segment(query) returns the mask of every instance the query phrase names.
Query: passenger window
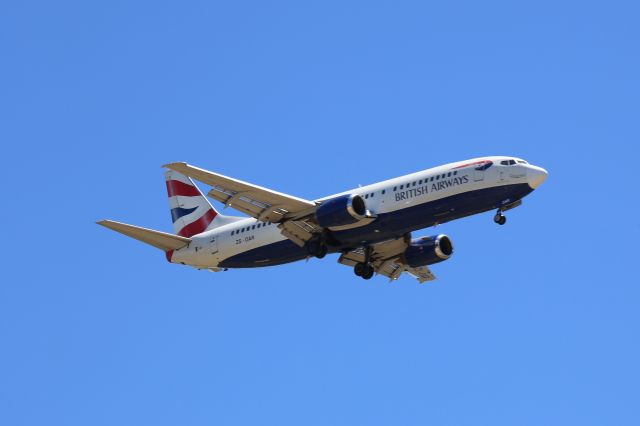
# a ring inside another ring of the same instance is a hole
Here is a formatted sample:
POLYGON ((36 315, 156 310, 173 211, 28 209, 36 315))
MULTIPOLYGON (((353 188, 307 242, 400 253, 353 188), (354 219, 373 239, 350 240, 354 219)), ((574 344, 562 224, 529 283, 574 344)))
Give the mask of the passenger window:
POLYGON ((383 196, 385 194, 386 190, 382 190, 381 193, 383 196))
POLYGON ((252 230, 256 228, 256 225, 253 225, 251 229, 252 229, 252 230))
POLYGON ((372 198, 373 198, 375 193, 371 193, 370 196, 372 198))
POLYGON ((454 176, 457 175, 457 171, 454 171, 453 174, 454 176))
POLYGON ((231 231, 231 235, 234 235, 234 231, 231 231))
POLYGON ((366 194, 364 198, 367 199, 369 198, 369 194, 366 194))
POLYGON ((397 191, 397 186, 394 186, 393 191, 397 191))
POLYGON ((430 180, 432 183, 434 179, 433 175, 430 179, 430 180))
POLYGON ((402 190, 404 188, 404 184, 400 186, 400 190, 402 190))
POLYGON ((436 178, 436 180, 439 180, 440 176, 441 175, 437 175, 436 178))

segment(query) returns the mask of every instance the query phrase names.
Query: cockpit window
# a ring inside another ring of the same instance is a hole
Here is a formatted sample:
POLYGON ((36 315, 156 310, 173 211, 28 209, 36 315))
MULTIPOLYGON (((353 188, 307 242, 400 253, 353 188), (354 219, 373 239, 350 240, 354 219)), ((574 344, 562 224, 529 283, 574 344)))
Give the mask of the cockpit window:
POLYGON ((499 164, 504 165, 515 165, 516 163, 516 161, 514 160, 504 160, 499 164))
POLYGON ((517 160, 517 163, 522 164, 528 164, 526 161, 522 160, 517 160))

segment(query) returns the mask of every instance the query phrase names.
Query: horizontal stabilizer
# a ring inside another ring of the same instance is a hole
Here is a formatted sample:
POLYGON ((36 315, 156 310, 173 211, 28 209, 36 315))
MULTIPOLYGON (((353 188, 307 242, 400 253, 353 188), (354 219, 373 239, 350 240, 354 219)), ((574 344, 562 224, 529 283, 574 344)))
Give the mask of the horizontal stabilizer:
POLYGON ((120 233, 148 244, 165 251, 176 250, 181 248, 189 244, 191 239, 185 237, 145 228, 109 220, 104 220, 96 222, 96 223, 120 233))

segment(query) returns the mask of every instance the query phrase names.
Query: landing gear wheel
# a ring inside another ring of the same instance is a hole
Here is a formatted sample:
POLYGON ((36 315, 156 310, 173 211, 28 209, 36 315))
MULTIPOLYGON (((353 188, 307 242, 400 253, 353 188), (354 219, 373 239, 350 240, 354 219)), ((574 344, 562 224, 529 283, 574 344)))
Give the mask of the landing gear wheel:
POLYGON ((309 241, 307 245, 307 250, 309 254, 319 259, 321 259, 325 257, 328 251, 327 246, 321 242, 319 241, 309 241))
POLYGON ((505 216, 500 213, 499 213, 494 216, 494 222, 500 225, 504 225, 506 223, 507 219, 505 216))
POLYGON ((360 262, 361 263, 357 263, 354 267, 354 271, 355 275, 359 276, 366 280, 367 280, 373 277, 374 273, 375 272, 373 267, 369 264, 367 264, 360 262))
POLYGON ((363 279, 368 280, 372 278, 374 274, 374 268, 370 265, 366 265, 366 269, 365 270, 361 276, 363 279))

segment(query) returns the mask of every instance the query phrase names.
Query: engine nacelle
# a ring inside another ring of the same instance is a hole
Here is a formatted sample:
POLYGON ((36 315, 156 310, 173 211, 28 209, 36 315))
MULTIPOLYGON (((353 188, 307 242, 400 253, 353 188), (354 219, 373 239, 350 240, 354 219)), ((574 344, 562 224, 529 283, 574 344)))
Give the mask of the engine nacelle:
POLYGON ((434 264, 448 259, 453 253, 453 245, 451 239, 443 234, 435 236, 423 237, 411 240, 409 247, 405 250, 404 257, 405 263, 412 267, 424 266, 434 264))
POLYGON ((365 218, 367 214, 366 204, 363 198, 356 194, 348 194, 324 201, 317 207, 315 215, 317 223, 322 227, 326 228, 353 224, 365 218))

